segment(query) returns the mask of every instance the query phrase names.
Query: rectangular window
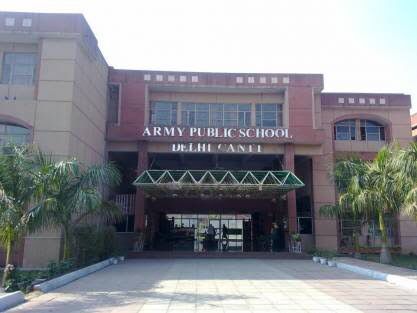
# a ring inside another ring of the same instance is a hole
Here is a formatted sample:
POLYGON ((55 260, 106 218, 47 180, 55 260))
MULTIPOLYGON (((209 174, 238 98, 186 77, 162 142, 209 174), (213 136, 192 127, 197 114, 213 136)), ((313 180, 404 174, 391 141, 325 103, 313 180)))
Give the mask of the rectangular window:
POLYGON ((34 80, 36 64, 36 53, 5 53, 4 55, 2 71, 2 84, 28 85, 32 85, 34 80))
POLYGON ((361 120, 360 122, 361 128, 360 126, 361 140, 364 141, 385 141, 385 127, 375 122, 367 120, 361 120))
POLYGON ((282 105, 280 104, 256 104, 256 126, 259 127, 282 127, 283 123, 282 109, 282 105))
POLYGON ((210 106, 209 104, 197 104, 195 107, 195 126, 202 127, 209 126, 209 122, 210 106))
POLYGON ((108 89, 108 111, 107 122, 115 124, 119 122, 119 109, 120 89, 120 85, 118 84, 109 84, 108 89))
POLYGON ((224 112, 224 108, 223 104, 211 104, 210 107, 210 126, 217 127, 222 127, 223 125, 224 112))
POLYGON ((251 123, 250 115, 251 111, 250 104, 217 104, 195 103, 183 103, 181 108, 182 124, 186 126, 195 126, 202 127, 206 126, 219 127, 249 127, 251 123))
POLYGON ((190 126, 195 125, 195 104, 193 103, 182 103, 181 106, 181 116, 182 124, 186 126, 190 126))
POLYGON ((334 129, 335 135, 335 139, 338 140, 355 140, 356 138, 356 124, 355 126, 356 121, 354 120, 345 120, 336 123, 334 129))
POLYGON ((156 101, 151 103, 150 119, 150 123, 153 125, 169 126, 177 124, 177 102, 170 102, 156 101))
POLYGON ((239 104, 238 107, 238 119, 237 119, 239 128, 240 127, 250 127, 251 125, 251 105, 249 104, 239 104))
POLYGON ((237 110, 237 104, 224 104, 223 107, 224 116, 223 119, 223 126, 230 127, 237 126, 238 111, 237 110))
POLYGON ((9 144, 15 144, 19 145, 28 143, 29 141, 30 131, 26 128, 19 126, 11 124, 0 124, 0 146, 3 146, 9 144))

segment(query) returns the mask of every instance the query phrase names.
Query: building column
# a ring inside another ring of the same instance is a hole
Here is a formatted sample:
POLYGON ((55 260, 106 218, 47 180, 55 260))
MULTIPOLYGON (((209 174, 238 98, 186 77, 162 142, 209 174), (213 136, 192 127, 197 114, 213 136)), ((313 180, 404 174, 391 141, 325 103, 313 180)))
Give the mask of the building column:
MULTIPOLYGON (((287 193, 287 198, 288 220, 288 229, 290 234, 297 232, 297 217, 296 198, 296 194, 294 190, 287 193)), ((284 169, 290 171, 294 173, 295 171, 295 150, 293 144, 284 144, 284 169)))
POLYGON ((333 168, 334 162, 332 154, 328 154, 324 155, 312 156, 313 166, 313 188, 314 210, 314 224, 315 244, 317 249, 332 250, 337 250, 338 246, 338 224, 337 219, 321 216, 319 210, 324 205, 334 204, 336 201, 336 192, 335 187, 329 176, 329 171, 333 168))
POLYGON ((398 218, 399 230, 398 239, 399 239, 397 243, 401 246, 402 253, 417 253, 417 223, 413 219, 408 216, 404 214, 400 214, 398 218))
MULTIPOLYGON (((145 195, 143 190, 139 188, 136 189, 135 213, 134 230, 143 232, 145 229, 145 210, 146 202, 145 195)), ((139 176, 143 171, 148 170, 148 151, 147 142, 139 142, 138 147, 139 148, 138 155, 138 164, 137 171, 139 176)))

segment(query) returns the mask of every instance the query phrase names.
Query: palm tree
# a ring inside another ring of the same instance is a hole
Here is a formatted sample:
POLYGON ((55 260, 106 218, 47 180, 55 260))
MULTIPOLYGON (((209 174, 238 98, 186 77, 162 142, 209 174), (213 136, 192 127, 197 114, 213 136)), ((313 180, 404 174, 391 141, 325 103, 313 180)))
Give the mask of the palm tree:
POLYGON ((71 234, 74 227, 89 217, 94 217, 96 222, 117 220, 121 215, 121 209, 114 204, 104 199, 103 192, 105 187, 120 184, 121 176, 117 168, 112 164, 86 166, 75 159, 67 161, 54 162, 51 158, 42 157, 40 160, 41 168, 41 187, 38 193, 41 197, 44 197, 43 206, 36 208, 28 213, 37 222, 33 225, 45 227, 58 227, 62 229, 63 237, 63 260, 68 259, 70 255, 71 234))
POLYGON ((3 285, 8 276, 7 265, 11 263, 11 258, 15 244, 26 234, 29 226, 29 221, 27 218, 27 211, 39 209, 39 203, 33 202, 36 191, 36 187, 37 155, 38 151, 29 146, 21 146, 11 145, 6 147, 2 147, 2 153, 0 153, 0 243, 5 250, 6 254, 5 263, 5 270, 3 276, 3 285))
POLYGON ((361 177, 357 176, 352 179, 345 195, 345 204, 349 203, 359 211, 364 212, 370 217, 375 218, 378 222, 381 235, 381 244, 380 263, 391 263, 391 254, 388 248, 388 232, 386 223, 388 219, 396 217, 401 211, 406 194, 402 184, 398 181, 395 163, 399 150, 397 146, 386 146, 379 151, 373 161, 366 164, 366 168, 361 177))
POLYGON ((397 175, 398 182, 402 187, 406 194, 403 205, 403 209, 404 213, 417 220, 417 143, 412 143, 407 147, 399 151, 398 155, 395 159, 394 164, 397 175))
POLYGON ((323 216, 345 220, 351 220, 354 226, 353 233, 353 241, 355 257, 359 257, 360 254, 359 249, 359 238, 361 227, 367 220, 366 212, 362 211, 355 203, 355 197, 349 188, 353 179, 361 178, 366 169, 366 162, 363 160, 355 156, 351 156, 343 160, 338 160, 335 165, 331 177, 334 182, 339 195, 339 199, 337 203, 333 205, 325 205, 320 208, 319 213, 323 216))
MULTIPOLYGON (((410 164, 417 159, 417 146, 412 146, 404 151, 393 145, 381 149, 370 163, 359 159, 348 159, 337 164, 333 175, 339 194, 339 200, 336 205, 324 207, 320 210, 324 215, 342 217, 347 216, 358 222, 364 223, 376 218, 381 234, 381 244, 380 263, 391 263, 391 256, 388 246, 388 237, 387 220, 394 218, 402 211, 404 202, 408 202, 408 209, 412 211, 417 199, 417 181, 413 185, 411 177, 417 177, 417 164, 410 164), (402 175, 399 175, 399 167, 403 167, 402 175), (412 186, 416 186, 413 190, 412 186)), ((355 245, 358 246, 357 238, 359 234, 355 234, 356 240, 355 245)))

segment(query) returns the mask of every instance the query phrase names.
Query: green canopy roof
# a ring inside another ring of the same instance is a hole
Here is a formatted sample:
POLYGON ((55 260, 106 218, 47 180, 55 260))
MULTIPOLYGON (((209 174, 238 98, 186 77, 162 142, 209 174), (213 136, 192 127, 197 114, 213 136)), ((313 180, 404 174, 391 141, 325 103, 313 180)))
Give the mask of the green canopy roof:
POLYGON ((146 170, 132 183, 136 186, 143 189, 148 196, 161 197, 185 197, 232 198, 272 198, 278 195, 304 186, 303 182, 290 171, 239 171, 217 170, 146 170))

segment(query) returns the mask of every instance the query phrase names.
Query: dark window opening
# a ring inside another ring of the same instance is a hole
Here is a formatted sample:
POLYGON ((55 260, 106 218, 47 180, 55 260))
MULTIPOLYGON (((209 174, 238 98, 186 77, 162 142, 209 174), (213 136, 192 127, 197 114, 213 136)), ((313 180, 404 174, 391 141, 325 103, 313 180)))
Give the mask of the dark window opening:
POLYGON ((117 223, 113 225, 116 229, 116 232, 133 232, 134 230, 134 218, 135 216, 131 214, 127 214, 129 215, 123 215, 122 219, 117 223))
POLYGON ((109 152, 108 160, 115 164, 121 173, 122 177, 121 183, 111 190, 110 199, 118 205, 122 211, 123 216, 119 222, 114 225, 117 232, 134 232, 135 208, 135 200, 136 188, 132 184, 138 175, 137 169, 138 163, 138 156, 137 152, 109 152))
POLYGON ((302 188, 296 190, 297 224, 299 234, 313 234, 313 193, 312 186, 313 182, 312 169, 312 160, 310 157, 302 156, 295 156, 295 174, 304 182, 305 186, 302 188))
POLYGON ((215 169, 222 170, 282 170, 282 156, 278 155, 254 155, 210 154, 196 154, 192 153, 182 154, 165 153, 163 154, 149 154, 150 162, 150 169, 179 170, 213 170, 215 169))
POLYGON ((120 91, 120 85, 118 84, 109 84, 108 89, 108 115, 107 119, 109 124, 110 123, 117 124, 119 121, 120 91))

